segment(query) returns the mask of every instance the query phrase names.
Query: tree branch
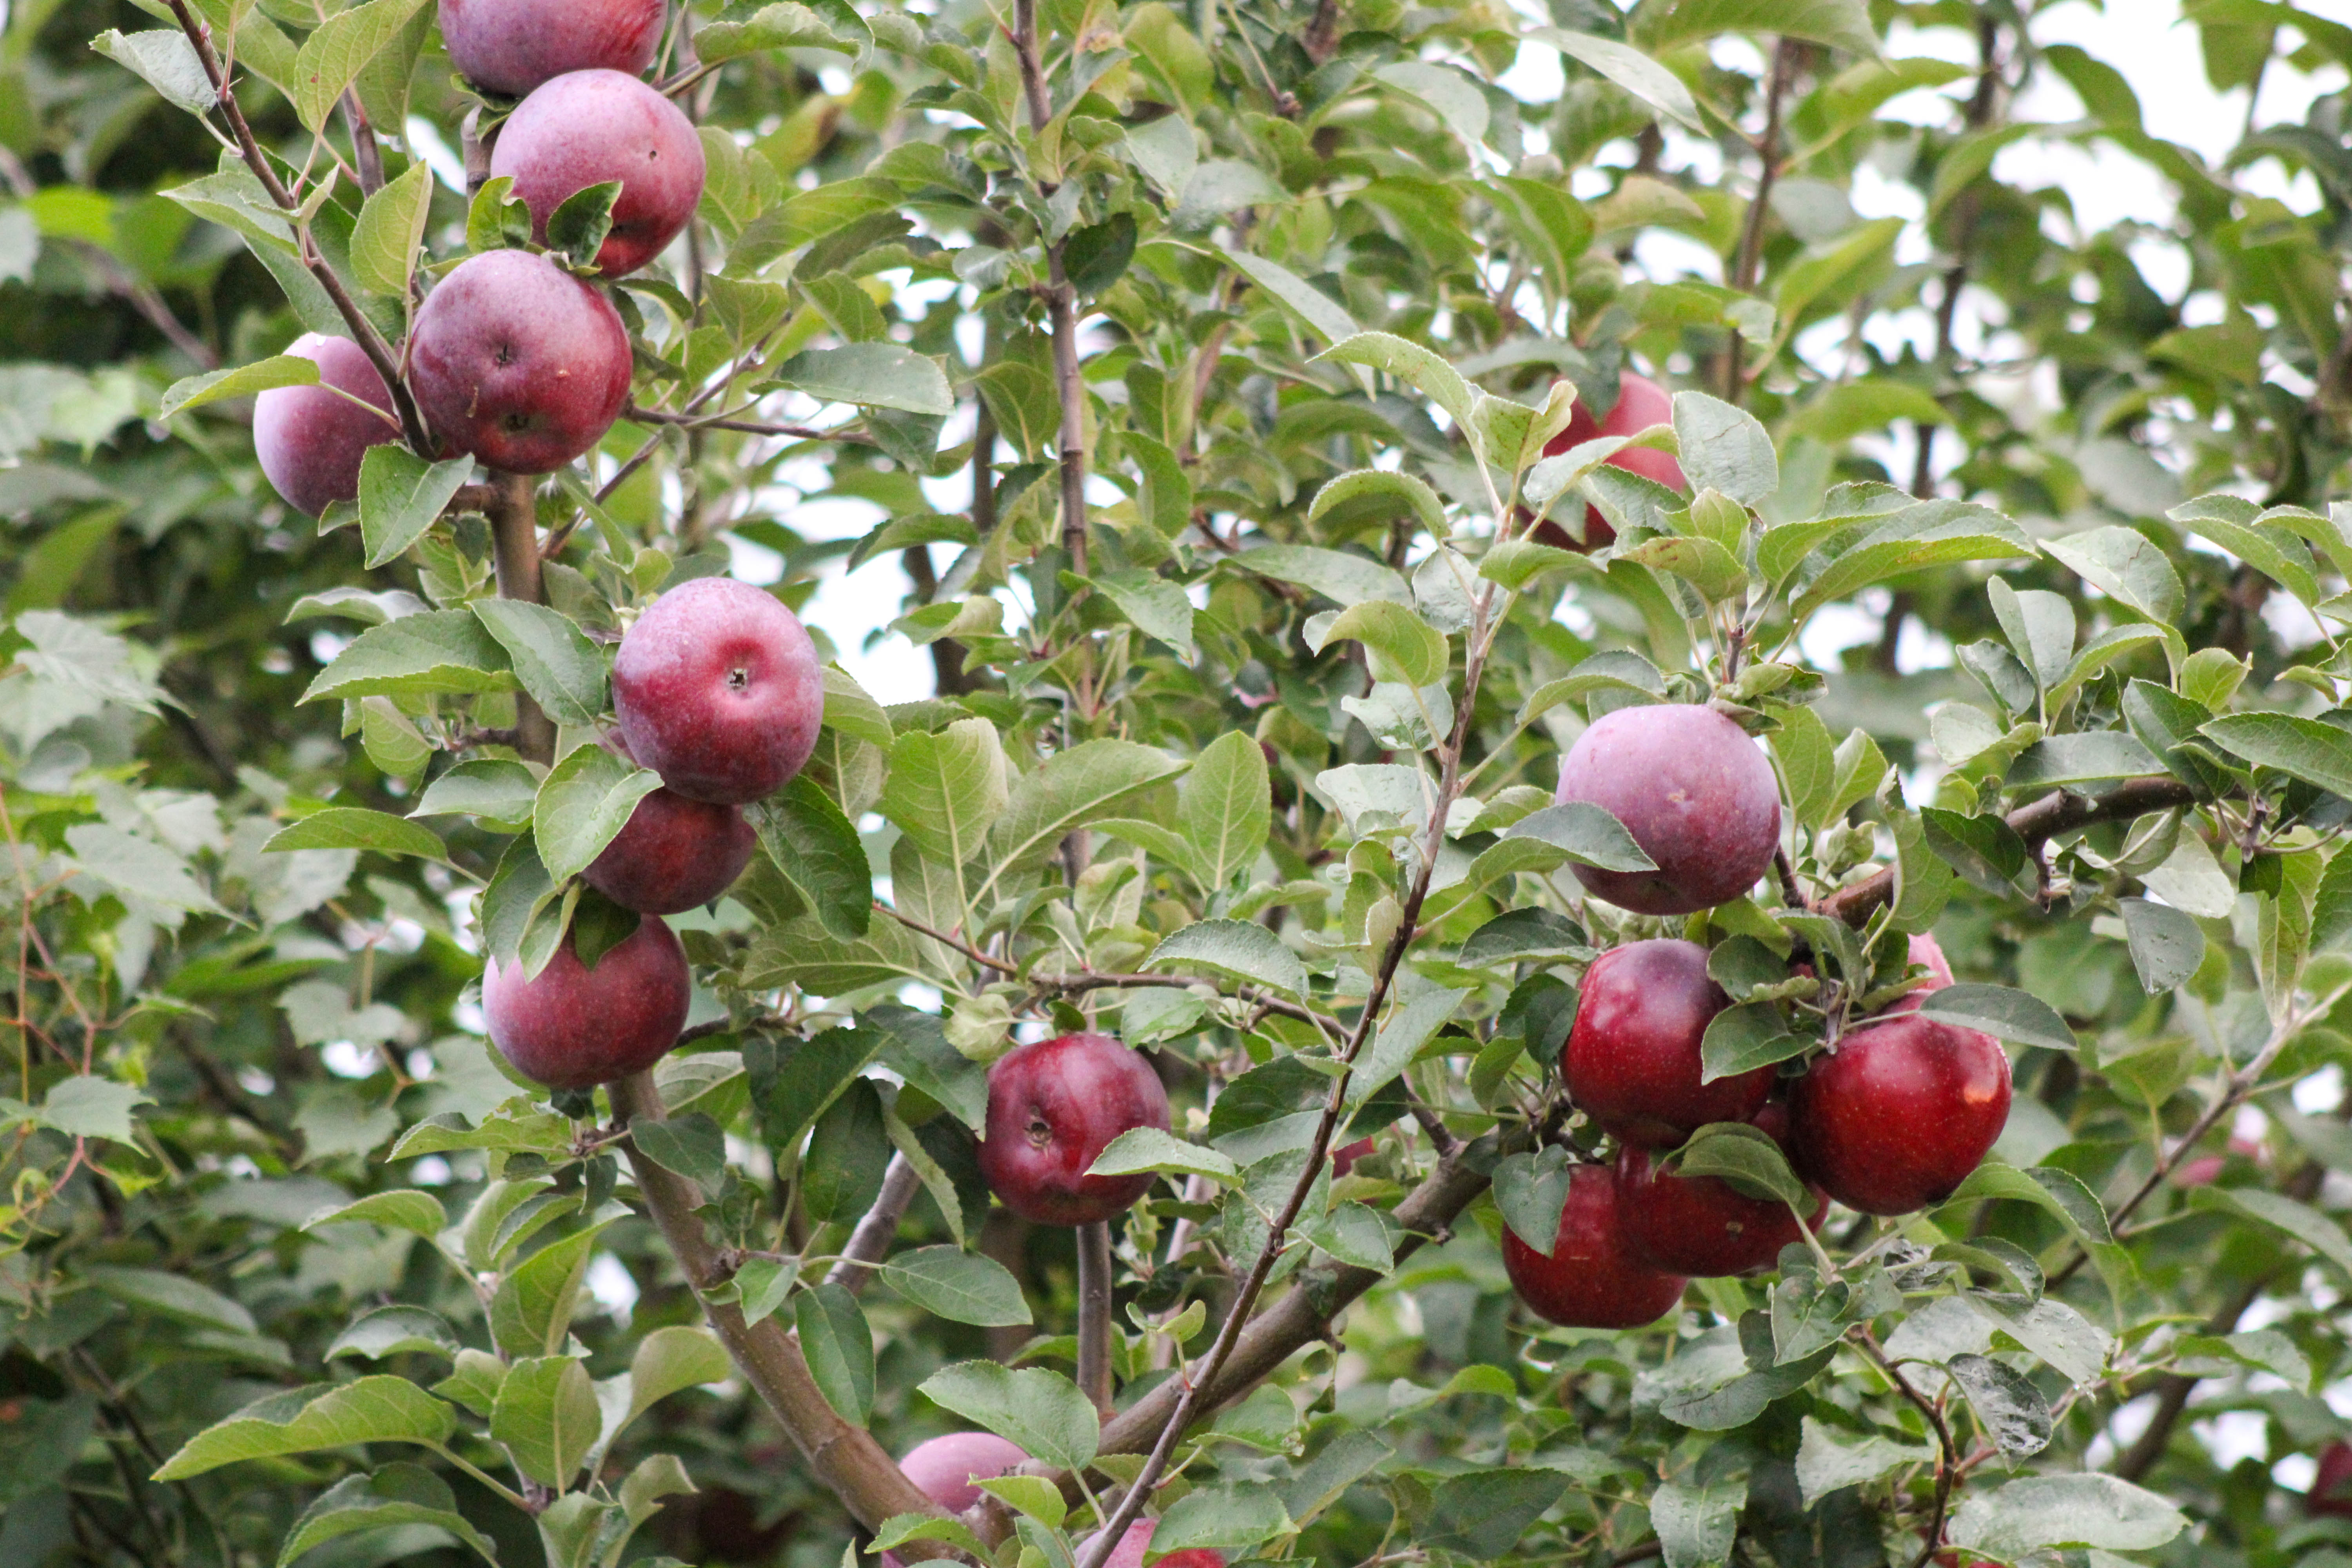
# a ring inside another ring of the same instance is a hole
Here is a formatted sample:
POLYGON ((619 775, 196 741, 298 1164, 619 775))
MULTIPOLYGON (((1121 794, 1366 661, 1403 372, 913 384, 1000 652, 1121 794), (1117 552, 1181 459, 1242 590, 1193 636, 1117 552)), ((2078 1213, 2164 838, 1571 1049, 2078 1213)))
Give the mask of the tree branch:
MULTIPOLYGON (((486 513, 491 528, 499 594, 501 597, 536 603, 542 601, 541 561, 536 519, 536 481, 532 477, 493 470, 486 513)), ((556 729, 526 690, 515 691, 517 750, 527 761, 552 762, 556 729)))
MULTIPOLYGON (((1075 574, 1083 577, 1087 572, 1085 496, 1087 460, 1084 434, 1087 395, 1079 363, 1076 338, 1076 292, 1065 270, 1063 240, 1045 244, 1049 279, 1044 293, 1048 308, 1056 391, 1060 400, 1059 458, 1061 543, 1075 574)), ((1031 130, 1042 132, 1053 112, 1038 46, 1035 0, 1016 0, 1012 40, 1019 63, 1031 130)), ((1036 183, 1043 195, 1052 195, 1057 184, 1040 179, 1036 183)))
MULTIPOLYGON (((435 450, 390 346, 352 297, 341 278, 310 242, 307 231, 298 224, 294 231, 303 264, 316 278, 387 387, 409 447, 417 454, 428 456, 435 450)), ((276 206, 288 215, 299 215, 300 205, 278 175, 244 118, 206 25, 193 15, 185 0, 168 0, 173 16, 196 53, 244 159, 276 206)))
POLYGON ((827 1283, 841 1285, 855 1294, 861 1290, 888 1252, 905 1212, 920 1184, 919 1174, 903 1153, 892 1153, 875 1202, 858 1223, 827 1277, 827 1283))
MULTIPOLYGON (((1777 39, 1768 76, 1765 130, 1754 144, 1760 162, 1756 190, 1747 212, 1729 285, 1743 293, 1753 293, 1761 264, 1761 250, 1769 199, 1781 169, 1781 123, 1784 101, 1794 76, 1801 45, 1785 37, 1777 39)), ((1736 405, 1743 399, 1748 378, 1742 372, 1743 340, 1734 331, 1723 350, 1723 397, 1736 405)))
POLYGON ((1114 1258, 1109 1225, 1100 1221, 1078 1226, 1075 1235, 1078 1277, 1076 1384, 1104 1418, 1114 1413, 1110 1342, 1113 1331, 1114 1258))

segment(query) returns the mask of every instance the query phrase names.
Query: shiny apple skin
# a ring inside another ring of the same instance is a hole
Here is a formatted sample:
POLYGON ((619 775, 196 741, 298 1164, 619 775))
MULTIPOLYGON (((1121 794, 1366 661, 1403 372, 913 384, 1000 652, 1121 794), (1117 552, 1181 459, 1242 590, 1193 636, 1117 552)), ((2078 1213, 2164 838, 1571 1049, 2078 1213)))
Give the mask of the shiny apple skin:
POLYGON ((1707 1025, 1730 1001, 1706 973, 1707 949, 1679 940, 1661 939, 1623 944, 1603 953, 1589 966, 1580 987, 1577 1013, 1559 1060, 1563 1078, 1573 1102, 1617 1139, 1649 1147, 1675 1148, 1708 1122, 1748 1121, 1762 1108, 1771 1090, 1776 1069, 1767 1067, 1703 1084, 1702 1043, 1707 1025))
POLYGON ((1770 762, 1734 721, 1706 707, 1689 704, 1646 704, 1615 710, 1596 720, 1578 739, 1561 762, 1555 801, 1595 804, 1617 816, 1656 868, 1644 872, 1574 868, 1579 880, 1593 896, 1633 912, 1664 916, 1687 915, 1744 895, 1769 870, 1782 826, 1779 786, 1770 762))
POLYGON ((1885 1014, 1848 1032, 1834 1051, 1817 1058, 1790 1090, 1791 1146, 1800 1173, 1851 1209, 1885 1217, 1912 1213, 1942 1203, 1985 1158, 2005 1126, 2011 1098, 2011 1068, 2006 1055, 1990 1037, 1909 1012, 1885 1014))
MULTIPOLYGON (((1803 1230, 1787 1204, 1747 1196, 1718 1177, 1685 1177, 1659 1169, 1660 1154, 1631 1143, 1621 1146, 1616 1167, 1621 1220, 1629 1249, 1643 1262, 1662 1271, 1703 1278, 1739 1275, 1774 1267, 1784 1247, 1803 1241, 1803 1230)), ((1818 1215, 1822 1202, 1817 1194, 1811 1200, 1811 1215, 1818 1215)))
POLYGON ((689 581, 662 595, 626 631, 616 652, 611 687, 623 737, 639 763, 661 774, 667 787, 692 799, 728 805, 748 804, 774 794, 795 776, 812 753, 824 719, 824 676, 814 645, 796 616, 771 594, 732 578, 707 577, 689 581))
POLYGON ((252 427, 256 456, 267 478, 289 505, 315 518, 332 504, 356 500, 362 459, 372 447, 402 439, 400 426, 392 419, 393 402, 385 383, 363 350, 349 339, 306 332, 284 352, 317 363, 320 385, 270 388, 256 396, 252 427), (350 401, 353 396, 384 413, 379 416, 350 401))
POLYGON ((1678 1304, 1688 1280, 1644 1267, 1628 1249, 1622 1231, 1617 1175, 1610 1166, 1580 1165, 1571 1167, 1570 1194, 1563 1208, 1551 1258, 1542 1256, 1506 1226, 1502 1241, 1506 1270, 1520 1300, 1540 1316, 1560 1326, 1613 1330, 1641 1327, 1656 1321, 1678 1304))
POLYGON ((1037 1224, 1073 1226, 1111 1219, 1132 1206, 1152 1184, 1152 1175, 1096 1176, 1085 1173, 1117 1136, 1138 1127, 1171 1128, 1170 1107, 1164 1089, 1147 1059, 1107 1035, 1076 1034, 1017 1047, 991 1066, 985 1135, 979 1145, 980 1171, 992 1192, 1015 1215, 1037 1224))
POLYGON ((703 147, 693 124, 671 100, 631 74, 595 68, 566 73, 535 89, 502 126, 492 154, 491 174, 514 178, 514 194, 531 211, 534 240, 545 245, 548 221, 562 202, 589 186, 617 180, 621 186, 611 211, 612 227, 595 257, 600 276, 612 279, 636 271, 657 258, 691 219, 702 193, 706 171, 703 147))
POLYGON ((691 977, 682 945, 664 921, 646 915, 635 931, 604 953, 592 971, 579 962, 570 934, 538 976, 525 979, 520 965, 488 963, 481 994, 491 1041, 516 1071, 551 1089, 580 1090, 648 1069, 674 1047, 691 1005, 691 977))
POLYGON ((496 468, 529 476, 553 472, 593 448, 627 406, 633 367, 628 334, 616 310, 598 290, 540 254, 500 248, 467 258, 439 282, 418 310, 408 347, 411 385, 430 428, 442 442, 496 468))
POLYGON ((653 62, 666 20, 666 0, 439 0, 439 23, 452 67, 473 85, 511 97, 522 97, 560 74, 601 68, 640 76, 653 62))

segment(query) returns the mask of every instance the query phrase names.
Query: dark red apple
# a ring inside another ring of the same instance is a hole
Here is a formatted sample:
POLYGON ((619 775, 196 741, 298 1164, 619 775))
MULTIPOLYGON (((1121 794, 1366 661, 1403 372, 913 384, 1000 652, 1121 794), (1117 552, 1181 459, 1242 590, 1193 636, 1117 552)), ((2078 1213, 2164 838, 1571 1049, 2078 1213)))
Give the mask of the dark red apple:
MULTIPOLYGON (((1659 1169, 1659 1155, 1630 1142, 1621 1148, 1616 1168, 1622 1224, 1630 1250, 1649 1266, 1669 1272, 1702 1277, 1736 1275, 1774 1266, 1783 1247, 1802 1241, 1803 1230, 1785 1203, 1748 1196, 1717 1177, 1679 1175, 1659 1169)), ((1786 1147, 1788 1117, 1784 1104, 1771 1100, 1757 1115, 1752 1122, 1786 1147)), ((1808 1208, 1807 1219, 1816 1218, 1825 1201, 1816 1191, 1808 1208)))
POLYGON ((1618 817, 1656 868, 1648 871, 1607 871, 1579 866, 1574 873, 1591 894, 1637 913, 1673 917, 1707 909, 1744 894, 1769 870, 1780 840, 1780 805, 1777 779, 1764 753, 1734 721, 1706 707, 1687 704, 1654 704, 1618 709, 1595 721, 1574 743, 1561 763, 1555 801, 1596 804, 1618 817))
MULTIPOLYGON (((668 914, 706 905, 724 893, 740 877, 757 847, 757 835, 738 806, 694 800, 665 786, 641 798, 628 822, 584 872, 585 881, 622 907, 649 914, 668 914)), ((613 734, 604 743, 627 760, 634 761, 623 738, 613 734)))
POLYGON ((421 409, 439 439, 498 469, 541 475, 562 468, 593 447, 626 407, 632 374, 631 344, 620 316, 600 292, 543 256, 513 248, 471 256, 443 279, 418 310, 409 344, 409 378, 421 409))
POLYGON ((1889 1013, 1917 1011, 1922 1006, 1928 994, 1954 984, 1953 972, 1936 938, 1929 933, 1916 933, 1908 937, 1907 961, 1911 965, 1923 966, 1930 972, 1927 983, 1899 998, 1885 1010, 1889 1013))
MULTIPOLYGON (((1139 1518, 1133 1521, 1106 1559, 1101 1568, 1141 1568, 1158 1523, 1156 1519, 1139 1518)), ((1158 1559, 1154 1568, 1224 1568, 1225 1560, 1222 1552, 1207 1548, 1189 1548, 1169 1552, 1158 1559)), ((1076 1553, 1077 1563, 1083 1566, 1101 1537, 1097 1531, 1080 1543, 1076 1553)))
POLYGON ((1981 1162, 2005 1126, 2011 1096, 2010 1063, 1998 1043, 1987 1035, 1936 1021, 1915 1011, 1884 1014, 1848 1032, 1833 1051, 1817 1058, 1791 1090, 1791 1145, 1799 1172, 1850 1208, 1881 1216, 1908 1214, 1944 1201, 1981 1162))
POLYGON ((2315 1475, 2303 1504, 2305 1513, 2315 1516, 2352 1519, 2352 1445, 2341 1439, 2332 1441, 2319 1455, 2315 1475))
POLYGON ((493 153, 490 174, 515 179, 514 192, 532 214, 534 238, 545 245, 548 220, 562 202, 586 187, 616 180, 622 184, 612 209, 612 227, 596 258, 600 274, 609 279, 633 272, 656 258, 690 220, 704 188, 705 157, 695 126, 670 100, 635 77, 607 69, 574 71, 550 80, 532 92, 501 127, 493 153))
MULTIPOLYGON (((1546 457, 1561 455, 1584 443, 1605 437, 1632 436, 1654 426, 1672 423, 1671 395, 1649 379, 1629 373, 1621 375, 1618 400, 1605 416, 1596 416, 1581 400, 1575 405, 1569 426, 1545 445, 1546 457)), ((1614 542, 1614 531, 1598 509, 1586 504, 1583 541, 1576 541, 1559 520, 1548 518, 1528 535, 1534 542, 1580 552, 1597 550, 1614 542)), ((1674 454, 1648 447, 1624 447, 1605 463, 1680 490, 1686 489, 1685 478, 1674 454)))
POLYGON ((1541 1317, 1562 1326, 1601 1329, 1631 1329, 1653 1322, 1676 1306, 1688 1281, 1643 1266, 1629 1249, 1622 1228, 1620 1184, 1615 1172, 1607 1166, 1576 1165, 1570 1170, 1570 1185, 1550 1257, 1547 1258, 1506 1226, 1502 1242, 1506 1270, 1520 1300, 1541 1317))
POLYGON ((1708 1023, 1730 1000, 1707 974, 1707 949, 1679 940, 1652 940, 1625 944, 1604 952, 1589 966, 1580 988, 1577 1012, 1559 1062, 1572 1100, 1611 1134, 1632 1143, 1664 1149, 1678 1145, 1704 1124, 1750 1120, 1766 1104, 1776 1072, 1770 1066, 1703 1084, 1702 1042, 1708 1023))
POLYGON ((1331 1156, 1336 1178, 1349 1175, 1357 1163, 1373 1153, 1377 1146, 1376 1138, 1364 1138, 1335 1151, 1331 1156))
POLYGON ((1108 1144, 1126 1131, 1147 1126, 1165 1131, 1171 1126, 1169 1102, 1158 1076, 1141 1056, 1104 1034, 1076 1034, 1018 1047, 998 1059, 990 1069, 985 1135, 978 1149, 981 1172, 992 1192, 1013 1213, 1034 1223, 1074 1226, 1113 1218, 1133 1205, 1151 1185, 1152 1175, 1090 1176, 1086 1173, 1108 1144))
POLYGON ((319 367, 320 385, 271 388, 256 396, 252 427, 256 455, 266 476, 288 503, 315 518, 333 503, 356 500, 361 466, 368 447, 402 438, 386 384, 361 347, 348 338, 305 333, 286 349, 287 354, 313 361, 319 367), (352 397, 384 412, 373 415, 352 397))
POLYGON ((709 577, 691 580, 664 594, 632 624, 616 650, 611 687, 623 736, 636 760, 661 774, 667 787, 694 800, 737 805, 762 799, 792 781, 813 752, 824 711, 823 673, 813 644, 796 616, 772 595, 734 578, 709 577))
POLYGON ((568 72, 600 68, 640 75, 652 64, 665 21, 665 0, 440 0, 439 23, 451 64, 475 86, 509 96, 526 95, 551 79, 568 72))
POLYGON ((609 1082, 648 1068, 672 1048, 684 1025, 691 1001, 691 980, 682 945, 663 920, 646 915, 634 933, 606 952, 592 970, 580 963, 569 932, 553 957, 535 978, 525 978, 520 965, 488 963, 481 990, 490 1040, 517 1072, 554 1089, 579 1089, 609 1082))

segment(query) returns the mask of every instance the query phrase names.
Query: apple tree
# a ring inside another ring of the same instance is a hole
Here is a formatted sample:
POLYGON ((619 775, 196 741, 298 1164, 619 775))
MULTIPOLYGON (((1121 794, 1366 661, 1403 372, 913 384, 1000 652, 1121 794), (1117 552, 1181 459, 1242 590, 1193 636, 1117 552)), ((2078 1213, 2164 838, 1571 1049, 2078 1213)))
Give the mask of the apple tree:
POLYGON ((0 1104, 0 1564, 986 1563, 997 1568, 1217 1568, 1246 1563, 1890 1565, 2352 1563, 2352 30, 2315 1, 2202 0, 2165 41, 2258 108, 2224 159, 2157 136, 2126 79, 2023 0, 1591 0, 1414 7, 1379 1, 24 0, 0 31, 0 835, 12 883, 0 1104), (2048 174, 2084 165, 2163 191, 2163 211, 2102 227, 2048 174))

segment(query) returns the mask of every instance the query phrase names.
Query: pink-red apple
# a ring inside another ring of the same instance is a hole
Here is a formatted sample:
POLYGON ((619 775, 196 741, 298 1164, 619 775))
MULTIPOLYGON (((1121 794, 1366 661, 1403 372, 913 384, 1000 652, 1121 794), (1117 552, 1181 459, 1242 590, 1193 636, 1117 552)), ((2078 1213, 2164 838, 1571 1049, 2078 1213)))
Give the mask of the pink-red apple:
POLYGON ((1689 942, 1661 939, 1627 943, 1604 952, 1588 967, 1559 1066, 1571 1100, 1604 1130, 1623 1141, 1650 1147, 1674 1148, 1704 1124, 1750 1120, 1764 1106, 1776 1074, 1769 1066, 1703 1083, 1702 1042, 1708 1024, 1730 1001, 1707 973, 1707 950, 1689 942))
POLYGON ((438 21, 452 66, 475 87, 520 98, 558 75, 591 68, 606 68, 637 75, 652 64, 665 20, 665 0, 440 0, 438 21))
POLYGON ((705 154, 694 125, 671 100, 633 75, 600 68, 572 72, 549 80, 531 93, 501 127, 493 153, 490 173, 514 178, 514 195, 526 204, 532 216, 534 238, 545 245, 548 221, 562 202, 588 186, 616 181, 622 185, 611 210, 611 229, 595 258, 601 275, 609 279, 632 273, 657 258, 691 218, 704 189, 705 154))
POLYGON ((978 1148, 981 1172, 992 1192, 1013 1213, 1037 1224, 1073 1226, 1108 1220, 1131 1207, 1152 1184, 1151 1173, 1109 1176, 1086 1174, 1104 1151, 1118 1136, 1139 1127, 1171 1128, 1166 1091, 1146 1058, 1107 1035, 1076 1034, 1018 1047, 998 1059, 990 1068, 985 1134, 978 1148))
POLYGON ((646 915, 635 931, 604 953, 592 970, 579 962, 570 932, 539 975, 527 979, 519 964, 487 963, 481 994, 491 1041, 518 1073, 554 1089, 584 1089, 647 1069, 674 1046, 690 1008, 691 979, 682 945, 663 920, 646 915))
POLYGON ((1780 801, 1773 767, 1755 742, 1732 719, 1702 705, 1653 704, 1617 709, 1596 720, 1574 743, 1561 763, 1555 801, 1595 804, 1617 816, 1655 867, 1648 871, 1612 871, 1577 866, 1576 877, 1592 895, 1635 913, 1683 916, 1746 894, 1769 869, 1780 841, 1780 801))
POLYGON ((442 442, 494 468, 521 474, 544 474, 563 467, 594 447, 626 407, 633 369, 629 338, 619 315, 601 292, 543 256, 516 249, 499 249, 469 257, 440 281, 417 312, 408 348, 410 382, 426 421, 442 442))
POLYGON ((320 385, 275 387, 257 395, 252 426, 256 457, 272 485, 291 506, 316 518, 334 503, 356 500, 362 462, 369 447, 402 438, 385 383, 363 351, 349 338, 305 333, 286 349, 287 354, 310 360, 319 366, 320 385))
POLYGON ((1550 1257, 1546 1258, 1506 1226, 1502 1247, 1507 1273, 1521 1300, 1540 1316, 1561 1326, 1603 1329, 1630 1329, 1654 1322, 1679 1302, 1687 1280, 1645 1267, 1631 1252, 1622 1231, 1619 1183, 1615 1173, 1608 1166, 1578 1165, 1571 1168, 1570 1188, 1550 1257))
POLYGON ((764 798, 792 781, 813 752, 824 715, 824 676, 812 641, 795 616, 773 595, 732 578, 707 577, 689 581, 662 595, 626 631, 616 651, 611 687, 623 736, 637 762, 661 774, 667 787, 692 799, 735 805, 764 798))
MULTIPOLYGON (((1620 378, 1618 399, 1606 416, 1595 416, 1581 400, 1574 407, 1569 426, 1545 445, 1545 456, 1559 456, 1588 441, 1608 437, 1633 436, 1656 425, 1672 425, 1672 398, 1663 388, 1644 377, 1626 372, 1620 378)), ((1614 531, 1598 509, 1587 503, 1583 520, 1584 537, 1580 542, 1557 518, 1548 518, 1528 535, 1533 542, 1581 552, 1597 550, 1614 542, 1614 531)), ((1648 447, 1628 447, 1608 458, 1605 463, 1680 491, 1686 488, 1686 479, 1674 454, 1648 447)))

